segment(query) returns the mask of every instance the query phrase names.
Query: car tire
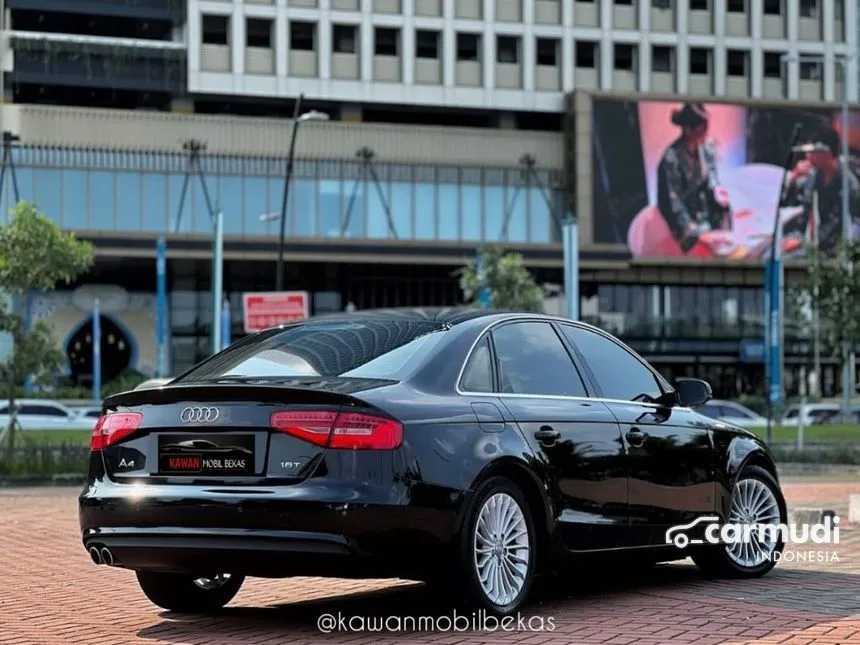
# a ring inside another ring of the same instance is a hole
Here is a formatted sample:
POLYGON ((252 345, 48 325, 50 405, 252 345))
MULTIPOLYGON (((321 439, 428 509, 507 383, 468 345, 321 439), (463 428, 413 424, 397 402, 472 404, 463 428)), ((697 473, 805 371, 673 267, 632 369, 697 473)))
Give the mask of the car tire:
POLYGON ((231 575, 223 580, 197 578, 188 574, 160 572, 137 571, 138 582, 143 592, 152 603, 166 610, 183 613, 213 613, 223 608, 238 592, 244 581, 244 576, 231 575), (212 584, 201 583, 200 580, 209 580, 212 584))
POLYGON ((459 537, 458 552, 449 582, 457 598, 468 605, 498 616, 506 616, 516 613, 527 600, 535 575, 537 559, 537 536, 530 508, 522 492, 515 483, 505 477, 494 476, 481 483, 475 491, 459 537), (495 578, 497 573, 518 587, 493 592, 487 583, 482 583, 482 578, 495 578), (510 519, 499 526, 492 524, 493 512, 500 512, 510 519), (496 539, 495 547, 487 543, 496 539), (499 548, 505 543, 509 548, 499 548))
MULTIPOLYGON (((699 549, 690 556, 705 575, 720 578, 757 578, 765 575, 773 569, 785 545, 780 534, 773 547, 770 557, 759 563, 752 562, 747 565, 738 562, 738 558, 731 555, 729 545, 710 545, 699 549)), ((787 519, 785 499, 776 480, 768 471, 756 466, 747 466, 739 473, 732 490, 733 501, 740 494, 742 487, 747 486, 769 491, 778 510, 778 523, 785 523, 787 519)))

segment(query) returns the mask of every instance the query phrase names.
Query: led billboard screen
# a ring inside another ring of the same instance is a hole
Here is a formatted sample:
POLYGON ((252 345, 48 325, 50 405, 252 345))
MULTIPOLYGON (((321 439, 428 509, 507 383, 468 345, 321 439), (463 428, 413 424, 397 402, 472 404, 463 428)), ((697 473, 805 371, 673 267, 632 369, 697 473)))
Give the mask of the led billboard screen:
MULTIPOLYGON (((842 236, 842 165, 840 161, 842 124, 839 109, 782 108, 716 103, 693 103, 595 98, 592 107, 594 243, 624 244, 634 257, 671 257, 760 259, 769 253, 776 217, 780 218, 783 251, 788 255, 803 255, 814 244, 825 254, 832 254, 842 236)), ((848 165, 849 208, 854 229, 860 234, 860 156, 853 153, 860 150, 860 113, 854 112, 849 119, 849 143, 852 153, 848 165)))

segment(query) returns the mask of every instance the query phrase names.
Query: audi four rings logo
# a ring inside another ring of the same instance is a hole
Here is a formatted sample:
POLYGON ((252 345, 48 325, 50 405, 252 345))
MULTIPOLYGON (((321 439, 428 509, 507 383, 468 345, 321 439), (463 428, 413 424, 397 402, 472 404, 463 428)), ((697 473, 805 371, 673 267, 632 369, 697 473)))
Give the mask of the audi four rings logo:
POLYGON ((180 420, 185 423, 213 423, 219 419, 220 413, 218 409, 213 407, 187 407, 180 413, 180 420))

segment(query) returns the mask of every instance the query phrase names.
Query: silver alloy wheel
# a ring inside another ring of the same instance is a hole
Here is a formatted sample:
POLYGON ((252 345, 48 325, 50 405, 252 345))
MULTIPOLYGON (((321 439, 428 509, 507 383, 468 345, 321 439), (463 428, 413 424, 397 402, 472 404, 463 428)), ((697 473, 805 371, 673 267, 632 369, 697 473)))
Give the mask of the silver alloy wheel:
POLYGON ((211 591, 219 588, 225 585, 230 580, 231 575, 227 573, 222 573, 210 578, 198 578, 193 581, 197 586, 206 591, 211 591))
POLYGON ((732 561, 744 568, 755 568, 770 560, 777 544, 778 533, 757 530, 754 526, 764 524, 776 526, 780 524, 780 510, 778 502, 771 488, 760 480, 751 478, 741 480, 736 483, 732 497, 729 523, 745 527, 752 527, 748 541, 739 539, 725 546, 727 554, 732 561))
POLYGON ((475 528, 473 542, 474 563, 481 587, 487 598, 497 606, 504 607, 514 602, 522 592, 529 573, 530 549, 528 530, 524 514, 516 500, 507 493, 497 493, 487 499, 480 511, 475 528))

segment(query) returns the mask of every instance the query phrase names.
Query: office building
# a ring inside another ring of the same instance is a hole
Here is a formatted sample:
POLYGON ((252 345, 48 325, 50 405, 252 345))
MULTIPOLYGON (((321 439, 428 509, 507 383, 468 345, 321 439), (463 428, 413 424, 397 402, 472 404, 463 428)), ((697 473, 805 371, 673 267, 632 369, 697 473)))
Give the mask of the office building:
MULTIPOLYGON (((628 149, 596 137, 593 106, 601 100, 606 124, 640 119, 643 99, 660 115, 690 96, 712 105, 719 142, 734 150, 748 119, 786 121, 743 106, 802 109, 804 123, 836 109, 843 94, 857 101, 857 74, 843 75, 839 57, 857 49, 857 7, 846 0, 604 0, 567 2, 552 0, 5 0, 3 131, 9 131, 17 185, 8 172, 0 197, 4 210, 18 198, 33 200, 63 227, 97 243, 98 262, 83 291, 39 299, 37 316, 49 316, 66 346, 88 328, 81 293, 113 294, 115 336, 128 338, 111 371, 125 364, 145 372, 154 366, 153 309, 155 238, 168 236, 173 372, 184 369, 209 352, 209 270, 211 223, 203 187, 195 177, 179 209, 190 140, 206 145, 199 159, 208 191, 225 215, 226 253, 225 287, 232 306, 235 336, 241 334, 241 293, 273 288, 283 182, 296 98, 304 94, 302 109, 323 111, 331 120, 301 125, 287 214, 286 288, 310 291, 314 312, 384 306, 455 304, 461 298, 455 274, 481 242, 503 242, 521 253, 542 283, 561 284, 562 260, 557 221, 575 212, 581 224, 581 314, 620 334, 670 374, 703 373, 725 396, 754 385, 763 309, 761 259, 648 258, 632 249, 625 231, 653 191, 647 179, 663 134, 628 149), (625 204, 593 197, 619 182, 637 186, 625 204), (619 158, 645 159, 633 169, 617 168, 619 158)), ((781 165, 777 136, 762 126, 757 158, 729 154, 728 170, 748 164, 781 165)), ((786 353, 789 367, 808 359, 801 338, 786 353)), ((72 378, 86 380, 85 361, 72 378)))

